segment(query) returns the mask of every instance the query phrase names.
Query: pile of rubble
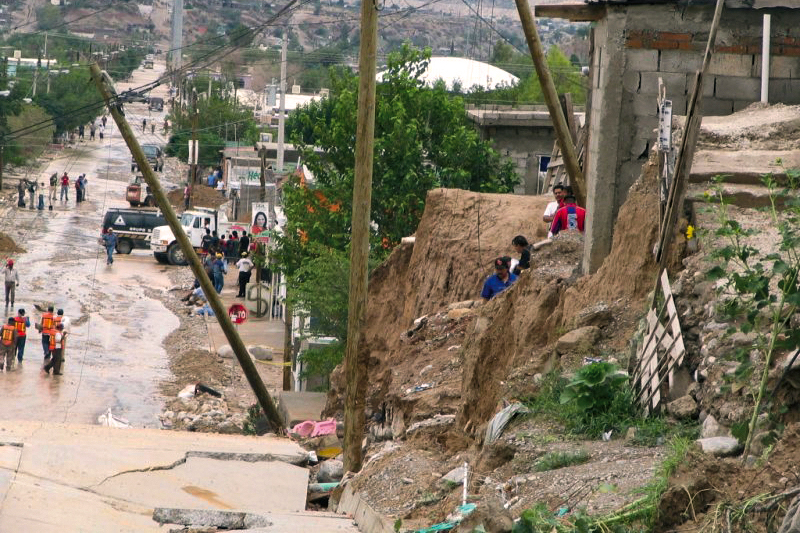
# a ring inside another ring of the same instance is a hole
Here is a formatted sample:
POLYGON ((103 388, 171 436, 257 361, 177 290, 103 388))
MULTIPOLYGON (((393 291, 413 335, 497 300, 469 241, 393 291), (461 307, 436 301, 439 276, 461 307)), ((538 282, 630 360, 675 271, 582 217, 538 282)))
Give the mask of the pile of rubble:
MULTIPOLYGON (((187 394, 183 391, 177 398, 169 403, 166 409, 159 417, 164 428, 200 432, 231 434, 242 434, 246 418, 241 405, 231 409, 224 397, 216 397, 208 393, 197 393, 187 390, 187 394)), ((187 389, 196 388, 196 386, 188 386, 187 389)))

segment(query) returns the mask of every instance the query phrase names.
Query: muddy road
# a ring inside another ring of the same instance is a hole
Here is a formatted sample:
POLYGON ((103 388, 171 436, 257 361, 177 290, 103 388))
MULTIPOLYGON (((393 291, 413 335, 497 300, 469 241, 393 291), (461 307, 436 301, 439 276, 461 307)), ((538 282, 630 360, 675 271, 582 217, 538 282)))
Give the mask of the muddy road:
MULTIPOLYGON (((14 257, 20 278, 15 309, 5 309, 5 318, 24 308, 32 323, 39 322, 40 313, 33 305, 43 306, 50 302, 63 309, 72 322, 65 353, 65 364, 62 377, 41 373, 43 357, 40 334, 30 327, 23 364, 0 376, 5 406, 1 418, 96 424, 98 416, 109 408, 136 426, 159 427, 157 416, 163 404, 158 388, 159 382, 169 376, 167 355, 162 346, 163 339, 179 325, 179 320, 157 300, 148 297, 146 289, 164 290, 169 288, 168 267, 157 264, 149 250, 135 250, 129 255, 115 255, 114 265, 106 266, 105 251, 98 243, 103 215, 111 207, 129 207, 124 199, 125 188, 130 178, 130 153, 109 116, 105 139, 90 141, 87 127, 86 139, 28 176, 46 183, 50 174, 68 172, 72 181, 83 172, 88 179, 86 201, 76 206, 74 185, 69 188, 69 201, 55 201, 51 212, 9 207, 1 215, 0 230, 10 235, 27 252, 14 257)), ((149 112, 145 104, 128 104, 125 109, 127 117, 142 142, 165 143, 161 128, 165 113, 149 112), (152 119, 157 124, 156 135, 151 134, 149 124, 152 119), (146 134, 141 130, 142 118, 149 120, 146 134)), ((163 71, 163 65, 157 65, 155 70, 137 70, 130 85, 136 86, 150 81, 163 71)), ((170 175, 170 166, 160 175, 167 190, 178 185, 181 171, 170 175)), ((166 97, 166 88, 159 87, 152 95, 166 97)), ((117 84, 118 91, 126 89, 127 85, 117 84)))

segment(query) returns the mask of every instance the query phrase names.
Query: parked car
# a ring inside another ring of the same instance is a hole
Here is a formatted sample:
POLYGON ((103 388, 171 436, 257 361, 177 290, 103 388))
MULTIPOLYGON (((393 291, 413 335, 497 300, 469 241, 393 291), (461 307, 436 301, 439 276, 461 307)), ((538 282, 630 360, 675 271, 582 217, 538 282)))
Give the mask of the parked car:
POLYGON ((162 98, 158 97, 150 97, 148 103, 148 109, 151 111, 162 111, 164 102, 162 98))
POLYGON ((153 228, 166 225, 166 220, 158 209, 150 209, 112 208, 107 211, 104 217, 102 227, 104 234, 110 227, 117 236, 117 243, 116 252, 122 254, 129 254, 134 248, 149 249, 153 228))

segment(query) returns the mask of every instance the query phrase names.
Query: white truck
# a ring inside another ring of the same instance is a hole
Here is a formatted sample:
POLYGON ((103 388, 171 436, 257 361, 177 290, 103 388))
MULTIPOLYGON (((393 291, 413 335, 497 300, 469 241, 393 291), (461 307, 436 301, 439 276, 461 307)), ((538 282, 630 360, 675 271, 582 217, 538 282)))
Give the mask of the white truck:
MULTIPOLYGON (((206 228, 220 236, 229 230, 233 224, 229 222, 225 213, 211 208, 198 207, 182 213, 180 219, 181 225, 195 250, 199 252, 202 248, 202 239, 206 228)), ((151 237, 151 248, 157 261, 174 265, 187 265, 188 262, 175 237, 169 225, 154 228, 151 237)))

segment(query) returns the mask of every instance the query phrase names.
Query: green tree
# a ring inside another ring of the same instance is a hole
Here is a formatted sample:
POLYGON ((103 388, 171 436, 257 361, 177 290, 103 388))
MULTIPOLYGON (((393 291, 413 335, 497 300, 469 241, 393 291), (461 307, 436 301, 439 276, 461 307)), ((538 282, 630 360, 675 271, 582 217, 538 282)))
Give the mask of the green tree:
POLYGON ((88 67, 73 67, 68 74, 61 74, 52 78, 50 92, 39 92, 34 100, 39 105, 52 117, 56 128, 56 133, 63 133, 77 127, 81 124, 87 124, 97 117, 104 108, 96 90, 89 82, 90 78, 88 67))
POLYGON ((45 5, 36 9, 37 26, 41 30, 49 30, 58 25, 63 23, 61 12, 60 8, 51 4, 49 2, 45 5))
MULTIPOLYGON (((414 232, 421 216, 427 191, 436 187, 449 187, 488 192, 510 192, 517 180, 510 163, 504 163, 488 143, 484 142, 467 122, 462 99, 450 96, 442 83, 427 88, 421 78, 431 54, 404 46, 399 52, 390 55, 387 68, 377 90, 373 183, 372 219, 376 225, 375 237, 387 250, 399 242, 401 238, 414 232)), ((348 235, 355 160, 354 147, 358 80, 355 75, 341 71, 331 71, 331 97, 311 104, 294 112, 289 119, 290 138, 301 147, 305 163, 315 176, 316 186, 330 202, 340 206, 344 216, 337 220, 339 226, 326 228, 325 236, 348 235)), ((332 237, 324 237, 323 243, 340 248, 342 243, 332 241, 332 237)), ((291 224, 305 224, 303 217, 292 220, 287 214, 291 224)))

